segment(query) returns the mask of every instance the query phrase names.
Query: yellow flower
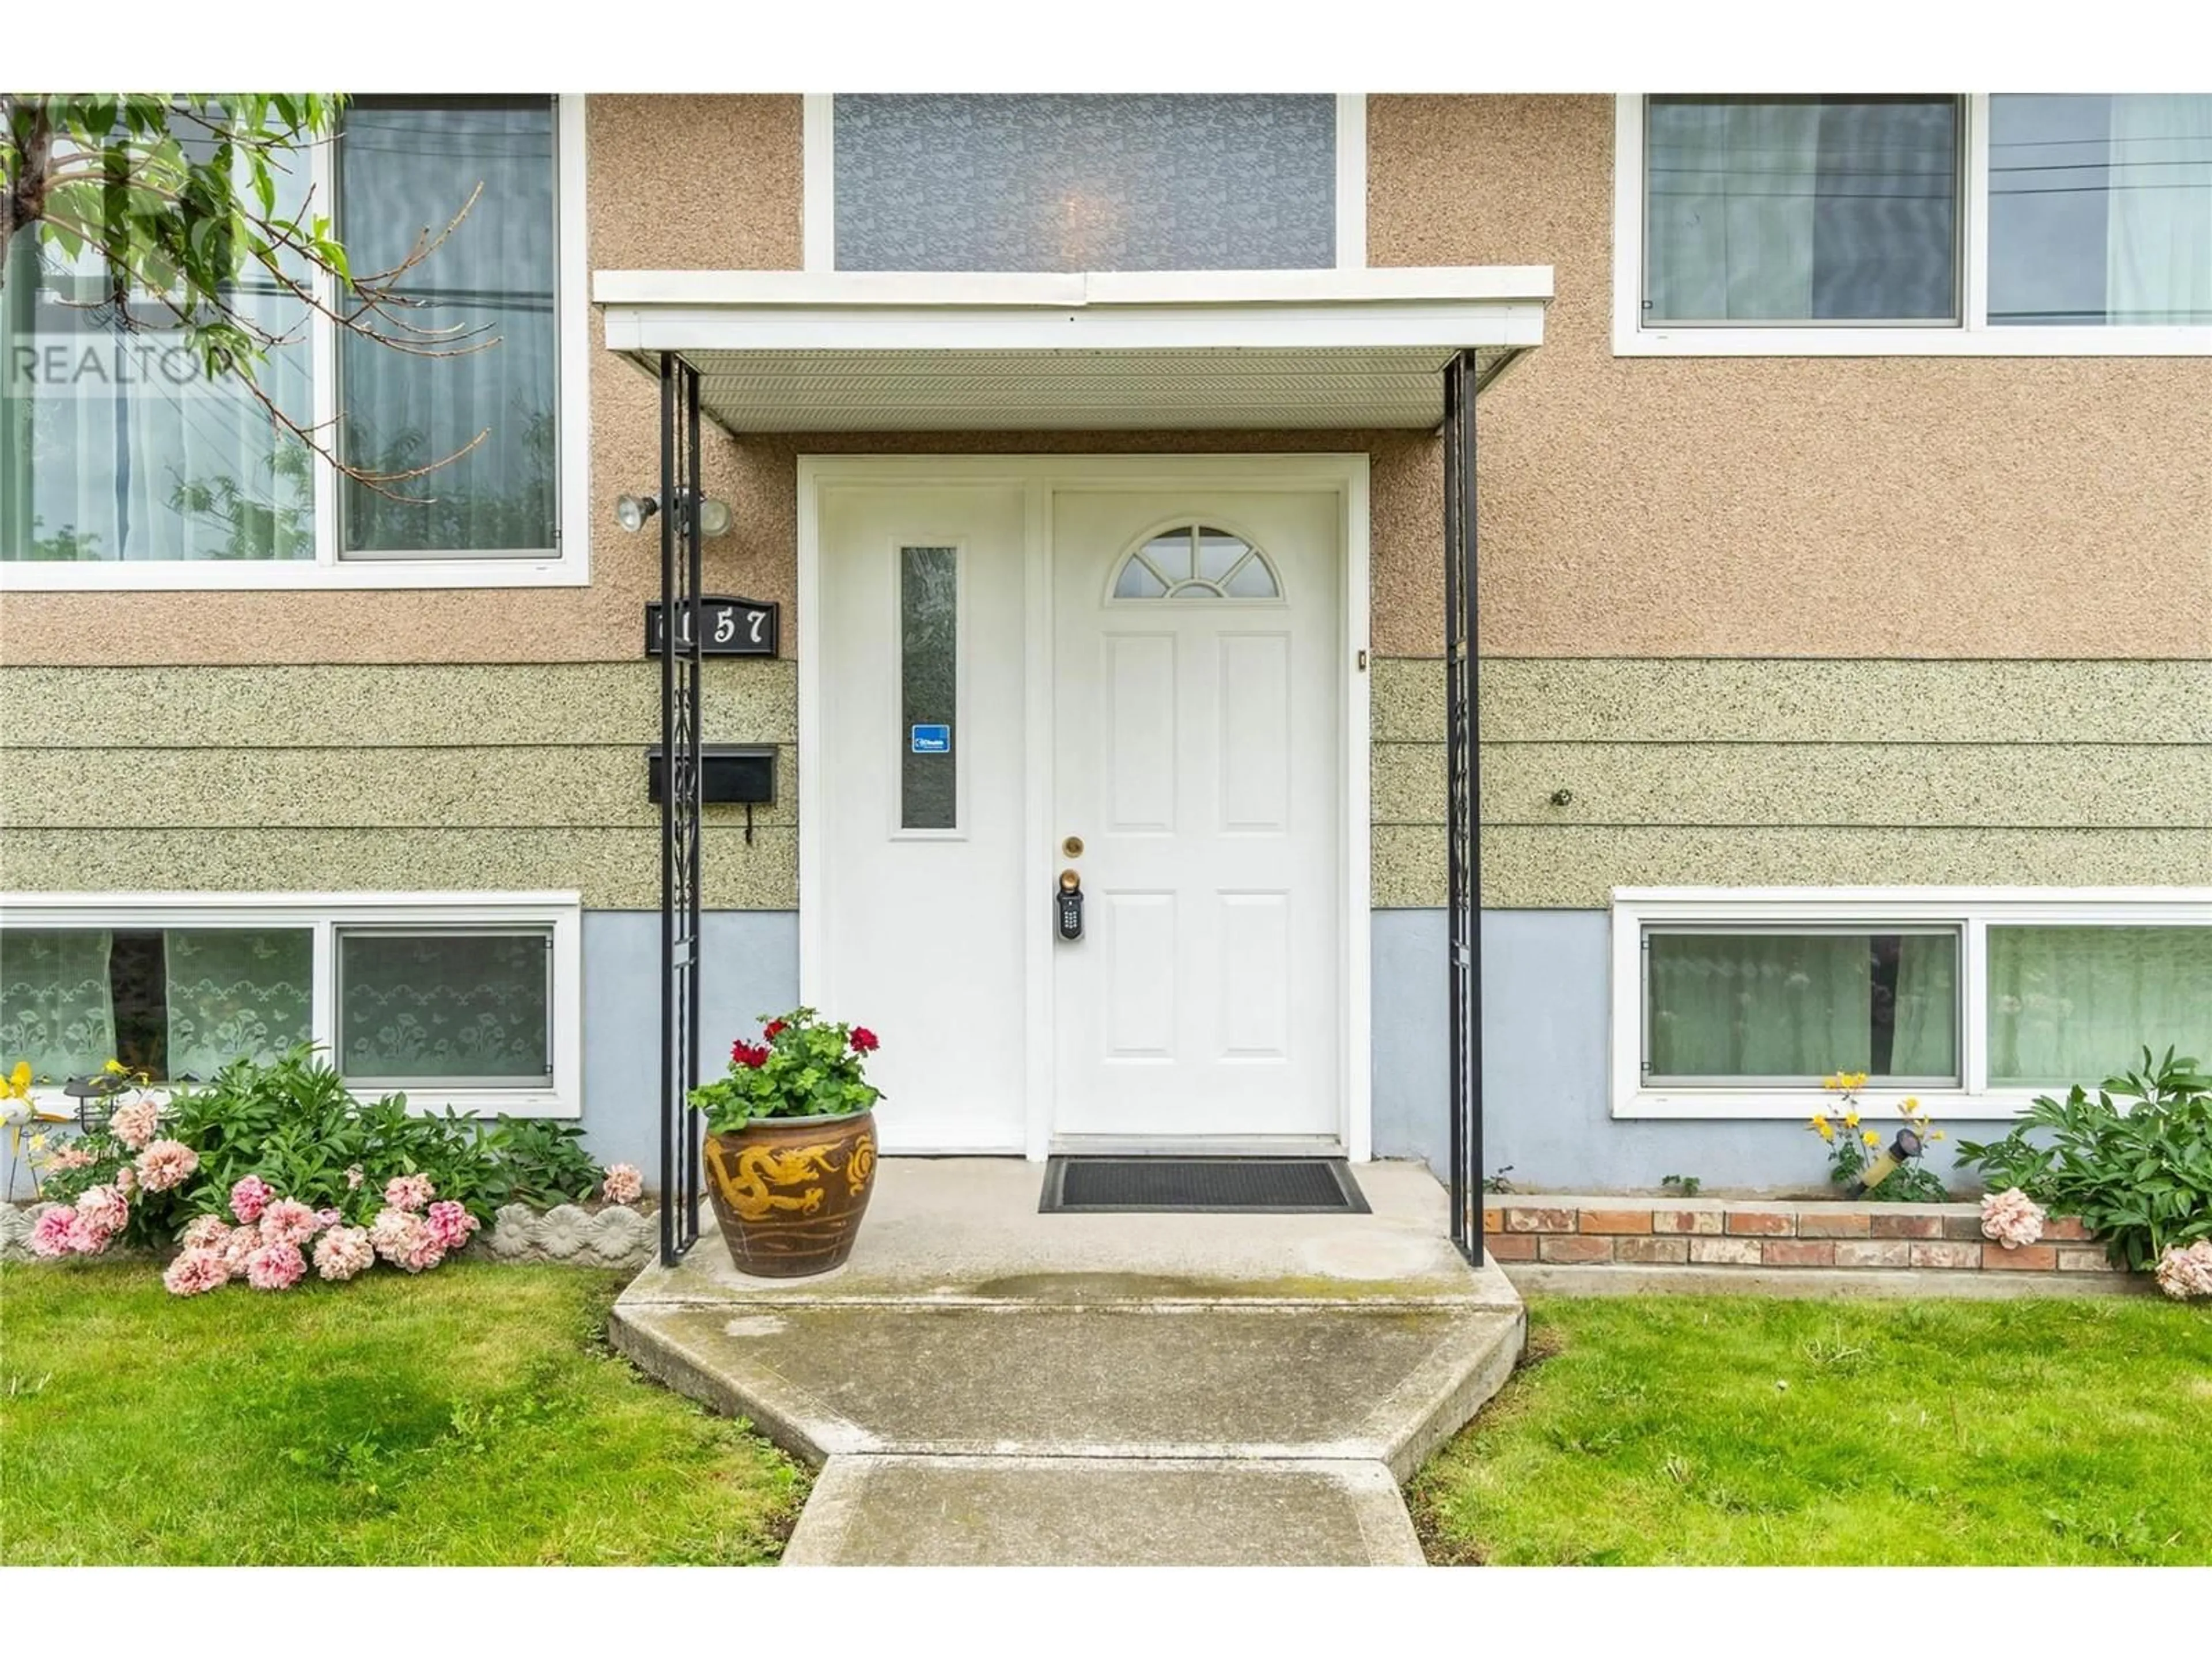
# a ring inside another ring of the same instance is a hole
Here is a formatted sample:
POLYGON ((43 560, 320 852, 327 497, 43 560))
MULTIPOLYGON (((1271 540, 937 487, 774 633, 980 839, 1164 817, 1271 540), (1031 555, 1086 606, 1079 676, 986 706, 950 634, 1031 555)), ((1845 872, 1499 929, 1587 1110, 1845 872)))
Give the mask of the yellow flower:
POLYGON ((27 1143, 33 1152, 43 1151, 47 1144, 47 1137, 42 1133, 31 1136, 27 1143))
POLYGON ((1881 1138, 1877 1133, 1869 1129, 1863 1132, 1861 1138, 1864 1144, 1870 1148, 1881 1146, 1881 1138))
POLYGON ((1860 1117, 1858 1112, 1853 1111, 1845 1115, 1844 1120, 1844 1125, 1848 1127, 1855 1129, 1860 1126, 1860 1117))
POLYGON ((1814 1117, 1810 1125, 1820 1136, 1824 1141, 1832 1142, 1835 1132, 1832 1127, 1825 1117, 1814 1117))
POLYGON ((1941 1131, 1932 1131, 1929 1136, 1929 1139, 1939 1141, 1946 1139, 1945 1133, 1941 1131))
POLYGON ((104 1062, 103 1071, 107 1073, 120 1075, 124 1073, 125 1069, 118 1060, 112 1058, 104 1062))
POLYGON ((0 1077, 0 1099, 20 1098, 28 1101, 31 1097, 32 1068, 27 1061, 19 1061, 7 1077, 0 1077))
POLYGON ((1909 1119, 1915 1116, 1918 1110, 1918 1103, 1917 1097, 1908 1096, 1899 1103, 1899 1109, 1900 1115, 1909 1119))

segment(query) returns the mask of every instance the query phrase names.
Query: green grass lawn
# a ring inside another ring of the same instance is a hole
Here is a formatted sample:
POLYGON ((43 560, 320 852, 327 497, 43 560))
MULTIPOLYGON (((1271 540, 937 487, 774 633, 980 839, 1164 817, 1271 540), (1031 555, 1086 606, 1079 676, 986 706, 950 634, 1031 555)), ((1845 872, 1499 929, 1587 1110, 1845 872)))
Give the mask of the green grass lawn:
POLYGON ((0 1563, 447 1564, 753 1563, 775 1559, 804 1497, 805 1476, 765 1441, 644 1380, 603 1345, 605 1312, 626 1274, 458 1263, 412 1279, 382 1269, 349 1285, 309 1284, 282 1295, 234 1287, 188 1300, 170 1296, 146 1262, 0 1267, 0 1563))
POLYGON ((1424 1468, 1410 1495, 1432 1560, 1508 1564, 2202 1564, 2212 1562, 2212 1310, 2155 1299, 1881 1302, 1654 1296, 1532 1302, 1531 1359, 1474 1423, 1424 1468))

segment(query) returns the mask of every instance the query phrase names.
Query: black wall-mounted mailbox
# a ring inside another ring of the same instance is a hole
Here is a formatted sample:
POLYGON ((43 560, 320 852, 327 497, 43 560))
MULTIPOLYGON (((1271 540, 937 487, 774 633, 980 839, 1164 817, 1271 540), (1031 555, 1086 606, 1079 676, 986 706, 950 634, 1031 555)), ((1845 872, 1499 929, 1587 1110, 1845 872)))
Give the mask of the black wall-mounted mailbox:
MULTIPOLYGON (((702 799, 705 804, 767 805, 775 802, 775 748, 772 745, 708 744, 702 745, 702 799)), ((662 799, 666 770, 659 745, 648 748, 648 799, 656 805, 662 799)))

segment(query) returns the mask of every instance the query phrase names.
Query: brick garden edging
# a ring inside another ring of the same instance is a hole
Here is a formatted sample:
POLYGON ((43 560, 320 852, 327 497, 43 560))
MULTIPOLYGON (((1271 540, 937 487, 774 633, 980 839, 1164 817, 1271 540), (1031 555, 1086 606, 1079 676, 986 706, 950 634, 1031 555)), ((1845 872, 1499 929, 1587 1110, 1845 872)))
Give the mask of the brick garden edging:
POLYGON ((1523 1263, 1577 1267, 1919 1270, 2113 1273, 2104 1250, 2076 1218, 2051 1218, 2041 1243, 2008 1249, 1982 1236, 1978 1205, 1859 1203, 1825 1200, 1752 1200, 1493 1194, 1484 1200, 1484 1244, 1490 1257, 1507 1267, 1523 1263))

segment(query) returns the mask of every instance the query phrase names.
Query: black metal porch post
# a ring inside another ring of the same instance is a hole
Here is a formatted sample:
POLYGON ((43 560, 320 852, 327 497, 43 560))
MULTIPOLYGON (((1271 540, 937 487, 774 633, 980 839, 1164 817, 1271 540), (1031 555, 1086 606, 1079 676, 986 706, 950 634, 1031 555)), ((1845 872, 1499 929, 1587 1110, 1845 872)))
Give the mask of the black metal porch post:
POLYGON ((1444 368, 1444 636, 1447 692, 1448 898, 1451 1239, 1471 1261, 1480 1265, 1484 1253, 1482 1226, 1482 1081, 1478 603, 1477 592, 1476 375, 1473 353, 1462 351, 1444 368))
POLYGON ((672 1267, 696 1237, 700 1175, 700 1126, 689 1097, 699 1083, 702 756, 700 721, 703 636, 699 605, 702 580, 699 526, 700 418, 698 374, 677 354, 662 353, 660 363, 661 423, 661 757, 665 773, 661 792, 660 1208, 660 1260, 672 1267))

